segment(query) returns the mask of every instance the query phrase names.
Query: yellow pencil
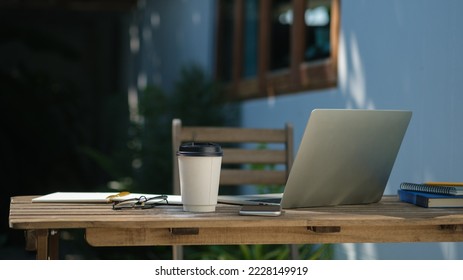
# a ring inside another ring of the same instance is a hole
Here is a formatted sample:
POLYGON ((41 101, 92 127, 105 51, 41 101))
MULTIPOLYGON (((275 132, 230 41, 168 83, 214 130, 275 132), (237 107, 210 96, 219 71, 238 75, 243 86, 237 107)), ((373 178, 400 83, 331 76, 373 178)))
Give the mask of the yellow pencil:
POLYGON ((112 202, 113 199, 116 198, 125 196, 130 194, 130 192, 124 191, 117 194, 107 196, 106 199, 108 202, 112 202))

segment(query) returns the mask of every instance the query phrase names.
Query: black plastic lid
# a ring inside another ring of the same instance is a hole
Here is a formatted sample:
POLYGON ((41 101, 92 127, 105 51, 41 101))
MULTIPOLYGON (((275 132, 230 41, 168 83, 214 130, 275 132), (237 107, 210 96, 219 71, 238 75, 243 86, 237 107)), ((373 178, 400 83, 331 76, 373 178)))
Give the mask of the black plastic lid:
POLYGON ((219 145, 215 143, 206 142, 208 143, 194 142, 190 142, 192 143, 188 143, 182 144, 177 152, 177 155, 188 156, 222 156, 223 152, 220 145, 219 145))

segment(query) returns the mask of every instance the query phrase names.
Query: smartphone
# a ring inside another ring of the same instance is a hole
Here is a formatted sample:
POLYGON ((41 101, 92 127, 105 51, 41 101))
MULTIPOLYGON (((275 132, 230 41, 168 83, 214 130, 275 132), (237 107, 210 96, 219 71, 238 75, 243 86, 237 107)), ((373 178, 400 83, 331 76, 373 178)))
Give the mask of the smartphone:
POLYGON ((265 216, 277 216, 281 215, 281 206, 279 205, 245 205, 244 207, 243 205, 239 212, 240 215, 246 215, 265 216))

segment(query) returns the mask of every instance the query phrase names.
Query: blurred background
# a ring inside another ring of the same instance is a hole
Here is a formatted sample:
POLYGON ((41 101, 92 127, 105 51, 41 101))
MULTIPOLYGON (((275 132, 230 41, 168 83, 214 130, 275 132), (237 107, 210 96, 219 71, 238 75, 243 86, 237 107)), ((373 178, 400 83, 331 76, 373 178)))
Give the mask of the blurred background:
MULTIPOLYGON (((238 123, 237 106, 226 106, 221 87, 197 60, 192 59, 183 62, 167 86, 162 87, 159 73, 148 77, 142 70, 146 57, 154 52, 140 42, 147 37, 146 22, 155 21, 145 9, 146 2, 120 1, 4 1, 0 5, 0 122, 2 129, 0 140, 1 160, 0 176, 2 183, 1 208, 0 259, 33 258, 34 254, 24 253, 24 236, 22 231, 13 231, 8 228, 9 197, 21 195, 40 195, 58 191, 127 191, 147 193, 172 193, 171 119, 175 116, 183 119, 185 124, 221 125, 238 123)), ((79 235, 77 231, 62 232, 63 246, 67 258, 169 258, 170 248, 163 249, 137 248, 113 250, 109 249, 93 250, 82 240, 75 240, 79 235)))

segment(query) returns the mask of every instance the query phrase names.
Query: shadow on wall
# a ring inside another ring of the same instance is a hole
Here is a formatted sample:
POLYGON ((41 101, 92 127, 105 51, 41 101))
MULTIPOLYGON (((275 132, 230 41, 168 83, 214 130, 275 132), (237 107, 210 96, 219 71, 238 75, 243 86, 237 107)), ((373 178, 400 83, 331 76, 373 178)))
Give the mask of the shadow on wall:
POLYGON ((354 109, 375 109, 375 105, 372 99, 368 96, 367 91, 366 76, 357 40, 355 34, 350 34, 349 38, 346 42, 345 33, 341 31, 339 44, 338 79, 339 89, 345 100, 345 108, 354 109))

